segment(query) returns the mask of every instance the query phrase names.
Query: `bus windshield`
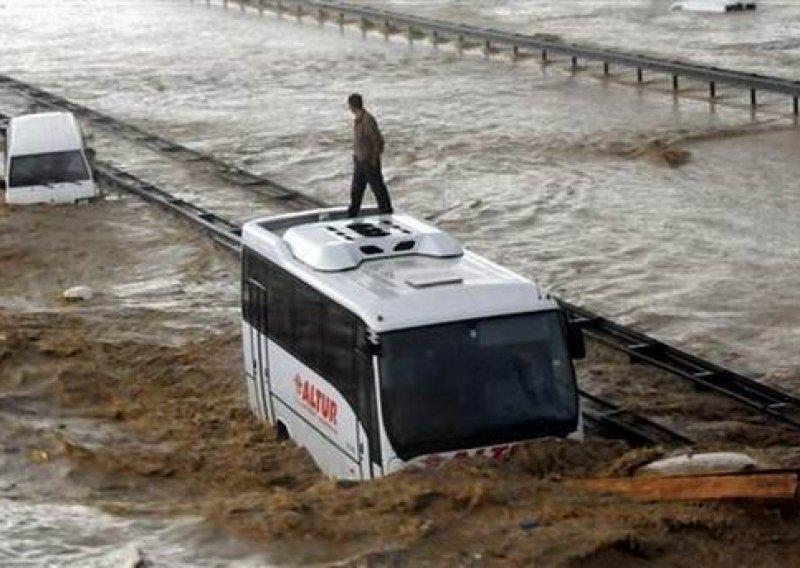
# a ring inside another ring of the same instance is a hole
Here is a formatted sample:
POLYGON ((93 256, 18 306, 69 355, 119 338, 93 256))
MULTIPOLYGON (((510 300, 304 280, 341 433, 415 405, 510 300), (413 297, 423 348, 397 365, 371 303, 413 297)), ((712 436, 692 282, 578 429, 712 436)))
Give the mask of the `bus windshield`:
POLYGON ((23 187, 61 183, 77 182, 91 179, 82 153, 77 150, 71 151, 13 157, 11 161, 8 187, 23 187))
POLYGON ((574 371, 567 350, 562 316, 557 310, 433 326, 387 333, 381 336, 381 397, 386 431, 399 457, 405 459, 427 453, 469 448, 547 436, 563 436, 576 430, 578 422, 578 405, 574 371))

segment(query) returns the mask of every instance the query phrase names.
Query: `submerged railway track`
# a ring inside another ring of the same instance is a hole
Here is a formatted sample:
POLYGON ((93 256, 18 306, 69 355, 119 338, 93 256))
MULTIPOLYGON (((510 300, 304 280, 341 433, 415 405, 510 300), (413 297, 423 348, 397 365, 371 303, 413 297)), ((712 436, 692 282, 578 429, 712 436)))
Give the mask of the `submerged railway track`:
MULTIPOLYGON (((800 430, 800 399, 676 348, 562 299, 558 299, 570 319, 581 326, 585 334, 629 356, 634 361, 661 369, 702 389, 722 395, 792 428, 800 430)), ((323 207, 328 205, 320 199, 289 188, 268 178, 254 174, 236 166, 148 132, 143 129, 12 78, 0 74, 0 87, 12 89, 44 108, 71 111, 94 126, 103 128, 173 160, 190 163, 202 162, 211 166, 218 177, 244 190, 269 195, 288 208, 302 209, 323 207)), ((98 179, 106 186, 126 191, 163 208, 201 229, 227 250, 238 254, 241 243, 241 227, 235 223, 152 184, 107 162, 97 160, 95 168, 98 179)), ((582 391, 585 420, 592 429, 604 435, 623 438, 633 444, 691 445, 693 441, 687 436, 587 391, 582 391)))
MULTIPOLYGON (((105 186, 112 187, 131 193, 149 202, 156 204, 205 231, 209 236, 228 251, 238 255, 241 248, 241 227, 203 208, 176 197, 154 185, 109 163, 98 161, 95 165, 95 172, 98 178, 105 186)), ((693 440, 678 432, 636 413, 627 410, 607 399, 583 390, 578 390, 582 399, 583 417, 590 431, 602 436, 624 439, 632 445, 690 446, 694 444, 693 440)))

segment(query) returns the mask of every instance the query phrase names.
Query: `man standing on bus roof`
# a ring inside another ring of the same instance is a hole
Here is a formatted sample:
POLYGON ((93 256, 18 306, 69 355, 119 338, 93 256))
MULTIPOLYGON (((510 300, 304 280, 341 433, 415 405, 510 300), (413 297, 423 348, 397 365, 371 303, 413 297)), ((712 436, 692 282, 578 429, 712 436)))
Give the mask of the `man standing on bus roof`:
POLYGON ((354 170, 351 187, 351 201, 348 210, 348 217, 352 218, 358 216, 367 183, 375 195, 380 214, 389 214, 393 212, 388 191, 384 181, 381 169, 381 155, 384 149, 384 139, 374 117, 364 109, 362 96, 355 93, 348 96, 348 106, 354 117, 354 170))

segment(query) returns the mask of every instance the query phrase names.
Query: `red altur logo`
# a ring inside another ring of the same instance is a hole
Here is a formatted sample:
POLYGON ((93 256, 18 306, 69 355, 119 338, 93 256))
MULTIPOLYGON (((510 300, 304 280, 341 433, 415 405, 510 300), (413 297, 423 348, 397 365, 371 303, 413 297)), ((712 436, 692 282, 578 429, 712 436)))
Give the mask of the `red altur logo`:
POLYGON ((306 406, 331 425, 336 426, 337 422, 337 414, 338 410, 336 402, 308 380, 305 380, 297 373, 293 379, 297 395, 306 406))

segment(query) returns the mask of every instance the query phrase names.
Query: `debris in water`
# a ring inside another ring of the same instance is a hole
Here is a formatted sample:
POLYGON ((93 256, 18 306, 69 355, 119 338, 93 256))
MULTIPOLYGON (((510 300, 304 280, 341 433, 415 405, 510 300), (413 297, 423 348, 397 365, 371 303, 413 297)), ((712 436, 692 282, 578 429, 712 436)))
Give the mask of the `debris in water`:
POLYGON ((419 531, 422 536, 427 536, 431 534, 435 531, 435 522, 431 519, 427 519, 420 524, 419 531))
POLYGON ((49 455, 47 451, 39 449, 35 449, 30 452, 30 457, 33 462, 38 463, 44 463, 49 461, 49 455))
POLYGON ((654 461, 635 470, 635 475, 689 475, 746 471, 758 469, 759 465, 753 458, 746 454, 739 452, 708 452, 710 453, 687 454, 674 456, 654 461))
POLYGON ((67 289, 63 292, 62 296, 65 300, 70 301, 87 301, 91 299, 93 295, 93 292, 91 288, 87 286, 76 286, 67 289))
POLYGON ((125 560, 123 564, 124 568, 152 568, 154 565, 139 547, 133 546, 128 551, 125 560))
POLYGON ((662 164, 672 168, 679 167, 688 163, 691 157, 691 153, 687 150, 674 143, 655 138, 632 146, 627 146, 617 151, 622 156, 633 159, 644 158, 656 163, 662 164))

